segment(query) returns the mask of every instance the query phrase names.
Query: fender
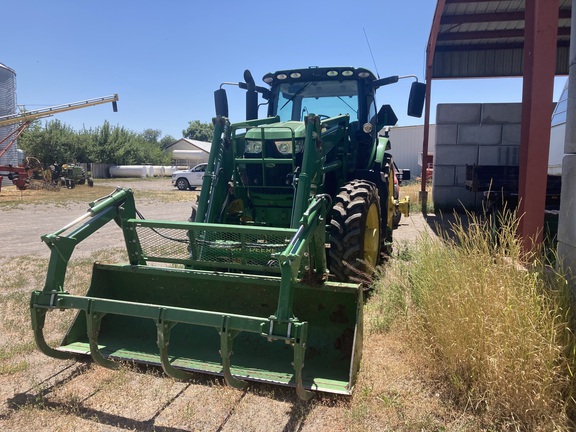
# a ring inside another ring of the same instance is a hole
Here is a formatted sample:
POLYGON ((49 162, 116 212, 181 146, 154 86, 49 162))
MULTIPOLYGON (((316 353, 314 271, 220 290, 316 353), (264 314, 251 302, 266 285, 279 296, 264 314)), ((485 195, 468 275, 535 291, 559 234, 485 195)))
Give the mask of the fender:
POLYGON ((380 137, 379 135, 378 139, 378 143, 376 148, 376 152, 374 161, 374 165, 378 164, 377 165, 377 166, 382 167, 385 159, 385 152, 390 149, 390 142, 389 138, 385 137, 380 137))

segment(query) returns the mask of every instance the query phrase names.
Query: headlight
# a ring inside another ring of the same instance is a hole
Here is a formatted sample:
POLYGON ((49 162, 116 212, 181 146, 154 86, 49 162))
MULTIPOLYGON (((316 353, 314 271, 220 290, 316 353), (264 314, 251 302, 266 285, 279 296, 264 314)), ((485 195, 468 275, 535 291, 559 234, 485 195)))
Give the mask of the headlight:
POLYGON ((252 140, 246 140, 245 153, 255 154, 257 153, 261 153, 262 151, 262 141, 252 140))
MULTIPOLYGON (((293 142, 294 141, 291 140, 287 141, 276 141, 275 144, 278 151, 284 155, 292 154, 292 146, 293 142)), ((294 153, 301 153, 303 149, 303 141, 301 140, 295 140, 294 143, 294 153)))

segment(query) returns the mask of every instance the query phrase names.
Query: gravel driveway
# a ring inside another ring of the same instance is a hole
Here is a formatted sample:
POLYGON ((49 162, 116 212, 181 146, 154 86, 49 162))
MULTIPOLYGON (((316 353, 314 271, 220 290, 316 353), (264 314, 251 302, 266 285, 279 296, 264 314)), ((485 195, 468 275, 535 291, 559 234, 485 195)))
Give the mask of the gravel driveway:
MULTIPOLYGON (((72 203, 65 205, 55 205, 48 203, 41 205, 31 205, 8 209, 0 209, 0 236, 3 246, 0 252, 0 256, 5 258, 26 255, 36 255, 48 258, 50 251, 48 247, 42 240, 40 236, 55 232, 85 213, 89 208, 87 203, 72 203)), ((137 200, 136 204, 138 209, 146 219, 154 219, 174 221, 186 221, 191 214, 191 204, 195 197, 195 193, 187 191, 178 191, 170 185, 170 179, 164 181, 147 181, 137 182, 118 179, 104 182, 98 182, 99 185, 110 186, 112 191, 114 187, 126 187, 135 190, 167 190, 171 193, 190 194, 190 201, 163 203, 156 203, 149 200, 137 200)), ((88 255, 92 252, 101 249, 119 247, 123 247, 122 231, 115 223, 111 222, 86 239, 76 247, 74 256, 88 255)))

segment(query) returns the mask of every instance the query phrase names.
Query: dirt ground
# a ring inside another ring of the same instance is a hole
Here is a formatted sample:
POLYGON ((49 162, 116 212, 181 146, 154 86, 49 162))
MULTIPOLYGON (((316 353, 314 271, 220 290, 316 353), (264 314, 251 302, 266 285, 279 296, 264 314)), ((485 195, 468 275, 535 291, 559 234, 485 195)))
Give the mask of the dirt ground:
MULTIPOLYGON (((114 371, 99 367, 90 362, 50 359, 36 350, 29 330, 17 341, 23 326, 30 326, 26 302, 31 291, 40 287, 25 283, 17 285, 19 271, 25 273, 43 272, 50 249, 39 239, 42 234, 54 232, 87 211, 87 204, 54 205, 47 203, 40 205, 26 205, 0 210, 1 266, 9 262, 21 268, 4 271, 0 275, 0 300, 6 309, 22 308, 22 317, 9 316, 0 318, 4 334, 0 339, 0 429, 14 431, 44 430, 57 431, 235 431, 302 431, 395 430, 466 430, 466 415, 454 412, 443 402, 438 389, 429 386, 422 379, 422 372, 414 369, 401 338, 394 334, 380 334, 364 339, 364 360, 353 398, 320 395, 311 402, 300 402, 292 390, 255 383, 242 392, 225 386, 220 379, 201 375, 193 381, 182 382, 163 377, 161 371, 129 367, 114 371), (371 380, 371 375, 386 376, 385 382, 371 380), (14 292, 8 292, 12 283, 17 287, 14 292)), ((190 214, 190 201, 158 204, 144 199, 136 205, 138 210, 148 219, 185 221, 190 214)), ((77 255, 88 256, 94 252, 123 246, 121 232, 113 223, 108 225, 79 245, 77 255)), ((403 218, 395 236, 399 244, 416 239, 423 231, 430 231, 431 222, 420 215, 403 218)), ((165 188, 171 193, 189 194, 192 201, 196 193, 177 191, 166 182, 124 183, 120 181, 109 181, 111 188, 124 185, 135 189, 165 188)), ((42 280, 44 274, 38 274, 35 279, 42 280)))

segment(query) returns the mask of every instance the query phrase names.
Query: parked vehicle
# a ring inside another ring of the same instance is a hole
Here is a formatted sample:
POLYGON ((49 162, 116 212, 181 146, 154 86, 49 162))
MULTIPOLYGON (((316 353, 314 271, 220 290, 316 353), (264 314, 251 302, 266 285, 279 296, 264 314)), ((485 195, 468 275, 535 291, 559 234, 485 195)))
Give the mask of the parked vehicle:
POLYGON ((204 173, 207 167, 207 163, 201 163, 190 169, 186 170, 181 170, 175 171, 172 175, 172 185, 176 187, 180 190, 193 190, 197 187, 200 187, 202 184, 204 173))

